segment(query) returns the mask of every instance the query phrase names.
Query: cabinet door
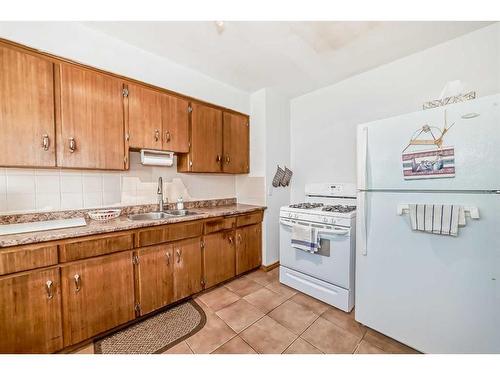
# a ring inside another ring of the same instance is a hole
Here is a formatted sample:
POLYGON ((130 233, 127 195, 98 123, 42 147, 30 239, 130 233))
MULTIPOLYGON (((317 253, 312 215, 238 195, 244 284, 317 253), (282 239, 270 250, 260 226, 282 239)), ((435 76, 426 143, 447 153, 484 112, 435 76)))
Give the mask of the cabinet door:
POLYGON ((204 237, 204 265, 205 287, 207 288, 229 279, 235 276, 235 257, 234 230, 212 233, 204 237))
POLYGON ((224 112, 223 133, 223 146, 224 150, 223 157, 223 171, 227 173, 249 173, 249 122, 248 117, 241 115, 224 112))
POLYGON ((58 166, 73 168, 123 170, 125 166, 123 94, 123 84, 119 79, 79 67, 61 64, 59 84, 60 90, 60 123, 57 128, 57 154, 58 166))
POLYGON ((261 265, 262 249, 262 236, 261 223, 238 228, 236 231, 236 274, 240 274, 247 271, 258 267, 261 265))
POLYGON ((137 149, 162 149, 162 100, 165 95, 157 91, 136 85, 130 84, 128 86, 129 93, 128 98, 129 147, 137 149))
POLYGON ((75 344, 135 318, 134 307, 134 287, 132 257, 132 251, 85 260, 61 266, 61 276, 63 299, 63 312, 64 346, 75 344))
POLYGON ((189 152, 189 139, 188 134, 189 118, 188 114, 189 104, 187 100, 173 96, 167 95, 163 95, 163 102, 162 112, 163 118, 163 149, 169 151, 181 153, 185 153, 189 152))
POLYGON ((201 238, 195 238, 177 242, 173 244, 174 262, 174 300, 178 300, 198 292, 201 290, 202 267, 201 244, 201 238))
POLYGON ((54 88, 53 65, 50 61, 6 47, 0 46, 0 166, 15 166, 54 167, 56 162, 55 151, 54 88))
POLYGON ((38 271, 29 272, 12 276, 7 276, 0 278, 0 353, 51 353, 61 349, 63 344, 61 314, 61 298, 59 272, 59 268, 51 268, 38 271))
POLYGON ((173 267, 174 261, 172 245, 161 245, 140 249, 137 252, 138 260, 137 271, 138 299, 141 315, 147 314, 155 310, 167 305, 173 301, 173 267))
POLYGON ((222 111, 217 109, 200 104, 193 103, 191 117, 191 150, 189 156, 189 171, 194 172, 221 172, 222 156, 222 111))

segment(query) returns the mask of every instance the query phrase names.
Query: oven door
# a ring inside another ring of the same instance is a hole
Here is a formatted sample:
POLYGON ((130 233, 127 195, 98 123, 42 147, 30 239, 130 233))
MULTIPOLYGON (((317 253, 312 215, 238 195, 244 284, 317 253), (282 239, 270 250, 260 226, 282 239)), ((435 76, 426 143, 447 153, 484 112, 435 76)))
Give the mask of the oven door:
POLYGON ((351 288, 351 278, 350 272, 352 264, 355 261, 351 255, 351 228, 297 220, 285 218, 280 218, 280 265, 308 275, 324 281, 347 289, 351 288), (293 225, 313 226, 320 229, 319 233, 321 246, 319 251, 315 253, 311 253, 291 247, 291 233, 293 225))

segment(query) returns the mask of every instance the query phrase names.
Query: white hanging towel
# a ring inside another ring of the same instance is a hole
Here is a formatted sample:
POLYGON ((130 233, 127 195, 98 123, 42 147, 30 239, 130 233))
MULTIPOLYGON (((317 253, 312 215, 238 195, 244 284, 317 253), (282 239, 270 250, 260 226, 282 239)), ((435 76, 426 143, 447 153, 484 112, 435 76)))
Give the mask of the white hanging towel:
POLYGON ((412 230, 422 231, 435 234, 457 236, 458 234, 458 226, 466 226, 465 213, 463 206, 457 205, 419 204, 409 204, 409 211, 412 230))
POLYGON ((316 253, 319 249, 320 241, 317 228, 301 225, 292 225, 291 242, 291 246, 297 249, 305 251, 312 253, 316 253))

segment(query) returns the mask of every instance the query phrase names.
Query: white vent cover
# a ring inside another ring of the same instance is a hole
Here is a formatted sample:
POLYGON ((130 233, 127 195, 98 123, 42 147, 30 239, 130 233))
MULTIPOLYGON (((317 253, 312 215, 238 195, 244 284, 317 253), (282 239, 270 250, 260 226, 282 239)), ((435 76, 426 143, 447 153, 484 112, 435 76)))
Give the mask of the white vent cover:
POLYGON ((171 167, 173 164, 174 153, 166 151, 148 150, 142 149, 140 155, 141 153, 141 164, 145 165, 164 166, 171 167))

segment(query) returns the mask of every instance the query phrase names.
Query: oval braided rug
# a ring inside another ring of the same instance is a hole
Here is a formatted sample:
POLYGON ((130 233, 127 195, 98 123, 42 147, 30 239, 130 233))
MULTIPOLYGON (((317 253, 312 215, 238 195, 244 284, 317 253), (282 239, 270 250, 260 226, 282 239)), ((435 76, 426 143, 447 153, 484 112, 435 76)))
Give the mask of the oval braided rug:
POLYGON ((206 324, 206 315, 200 306, 192 299, 163 311, 112 334, 94 343, 95 353, 104 354, 148 354, 161 353, 199 331, 206 324))

